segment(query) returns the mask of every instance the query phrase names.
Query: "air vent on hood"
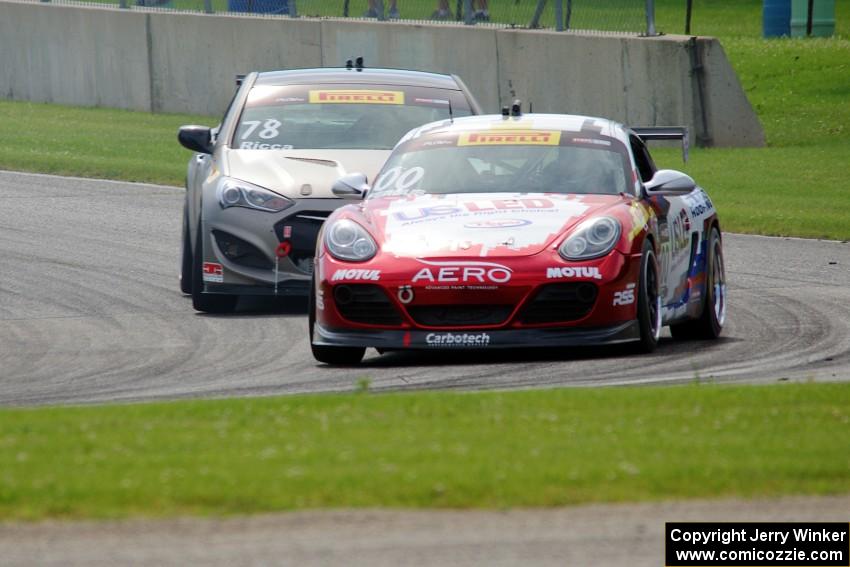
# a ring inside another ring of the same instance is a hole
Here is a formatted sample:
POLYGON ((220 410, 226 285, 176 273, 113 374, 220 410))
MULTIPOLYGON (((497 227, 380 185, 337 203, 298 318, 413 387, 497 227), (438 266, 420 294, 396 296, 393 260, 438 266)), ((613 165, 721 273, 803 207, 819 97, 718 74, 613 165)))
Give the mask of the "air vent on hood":
POLYGON ((293 156, 284 156, 285 160, 286 159, 301 161, 329 167, 337 167, 340 165, 337 161, 318 158, 299 157, 293 156))

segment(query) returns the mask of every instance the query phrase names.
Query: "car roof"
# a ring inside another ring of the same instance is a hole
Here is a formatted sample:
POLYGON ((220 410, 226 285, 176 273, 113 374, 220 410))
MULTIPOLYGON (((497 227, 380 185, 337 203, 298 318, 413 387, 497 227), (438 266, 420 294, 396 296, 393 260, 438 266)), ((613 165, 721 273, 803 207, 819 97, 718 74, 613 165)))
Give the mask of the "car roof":
POLYGON ((430 87, 452 90, 461 90, 454 77, 450 75, 410 70, 375 68, 365 68, 361 70, 341 68, 313 68, 262 72, 258 74, 255 85, 279 85, 319 83, 328 84, 338 83, 347 84, 354 84, 358 83, 430 87))
POLYGON ((628 137, 625 127, 621 124, 612 120, 596 117, 579 115, 557 114, 528 114, 512 117, 506 117, 500 114, 491 114, 456 118, 452 120, 444 120, 423 125, 409 132, 400 140, 399 144, 411 139, 428 135, 443 134, 450 134, 455 132, 488 131, 499 129, 556 130, 593 135, 603 135, 615 138, 627 144, 628 137))

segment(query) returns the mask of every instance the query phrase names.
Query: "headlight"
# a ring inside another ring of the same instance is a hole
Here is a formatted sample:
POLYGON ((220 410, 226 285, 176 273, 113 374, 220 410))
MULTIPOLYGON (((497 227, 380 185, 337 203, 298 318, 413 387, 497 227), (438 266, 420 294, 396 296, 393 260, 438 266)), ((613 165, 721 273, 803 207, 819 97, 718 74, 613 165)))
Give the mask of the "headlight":
POLYGON ((366 261, 374 257, 377 251, 377 246, 374 240, 364 228, 355 222, 347 219, 342 219, 334 222, 325 232, 325 241, 330 254, 340 260, 359 262, 366 261))
POLYGON ((222 208, 235 207, 244 207, 269 212, 279 212, 293 205, 293 201, 261 187, 233 178, 223 177, 217 186, 217 197, 222 208))
POLYGON ((559 247, 559 253, 564 259, 573 261, 590 259, 605 255, 612 250, 618 241, 621 233, 620 223, 612 217, 600 217, 585 222, 569 237, 559 247))

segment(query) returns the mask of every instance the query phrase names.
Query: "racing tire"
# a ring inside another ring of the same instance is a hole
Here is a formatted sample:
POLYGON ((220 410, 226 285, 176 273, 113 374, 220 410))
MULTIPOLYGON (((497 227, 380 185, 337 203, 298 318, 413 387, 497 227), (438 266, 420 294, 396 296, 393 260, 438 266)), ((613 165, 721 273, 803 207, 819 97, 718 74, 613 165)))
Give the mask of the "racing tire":
POLYGON ((669 326, 674 340, 686 340, 701 339, 706 340, 717 339, 721 334, 726 315, 726 281, 721 238, 718 228, 712 227, 707 248, 706 271, 706 291, 701 314, 698 318, 669 326))
POLYGON ((202 274, 203 264, 203 257, 201 225, 199 222, 197 234, 196 243, 193 255, 192 284, 192 301, 194 309, 201 312, 219 314, 230 313, 235 309, 239 296, 226 294, 206 294, 202 292, 204 287, 202 274))
POLYGON ((309 295, 308 318, 308 328, 311 350, 314 357, 317 361, 330 365, 347 366, 354 366, 361 362, 366 350, 364 347, 346 347, 326 346, 314 345, 313 338, 316 318, 315 277, 311 282, 311 290, 309 295))
POLYGON ((179 277, 181 292, 188 295, 193 293, 193 256, 191 248, 191 242, 189 236, 189 230, 187 212, 184 210, 183 221, 181 259, 181 267, 179 277))
POLYGON ((640 353, 650 353, 657 347, 662 324, 661 299, 659 291, 659 284, 658 265, 653 245, 649 239, 644 239, 641 261, 638 291, 637 311, 640 337, 634 346, 636 351, 640 353))

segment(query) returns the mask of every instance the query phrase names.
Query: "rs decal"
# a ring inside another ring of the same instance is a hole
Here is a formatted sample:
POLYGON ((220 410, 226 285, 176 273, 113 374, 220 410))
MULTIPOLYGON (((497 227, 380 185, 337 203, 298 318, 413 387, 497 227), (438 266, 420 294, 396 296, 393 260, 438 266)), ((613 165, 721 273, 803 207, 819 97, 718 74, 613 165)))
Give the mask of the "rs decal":
POLYGON ((346 90, 311 90, 309 93, 309 102, 313 104, 345 103, 346 104, 380 104, 403 105, 405 100, 403 91, 358 90, 344 89, 346 90))
POLYGON ((613 306, 625 306, 633 304, 635 300, 634 292, 635 284, 628 284, 625 290, 616 292, 614 293, 613 306))
POLYGON ((461 134, 458 139, 458 146, 503 145, 550 145, 555 146, 560 144, 561 131, 516 130, 499 130, 487 132, 474 132, 461 134))

